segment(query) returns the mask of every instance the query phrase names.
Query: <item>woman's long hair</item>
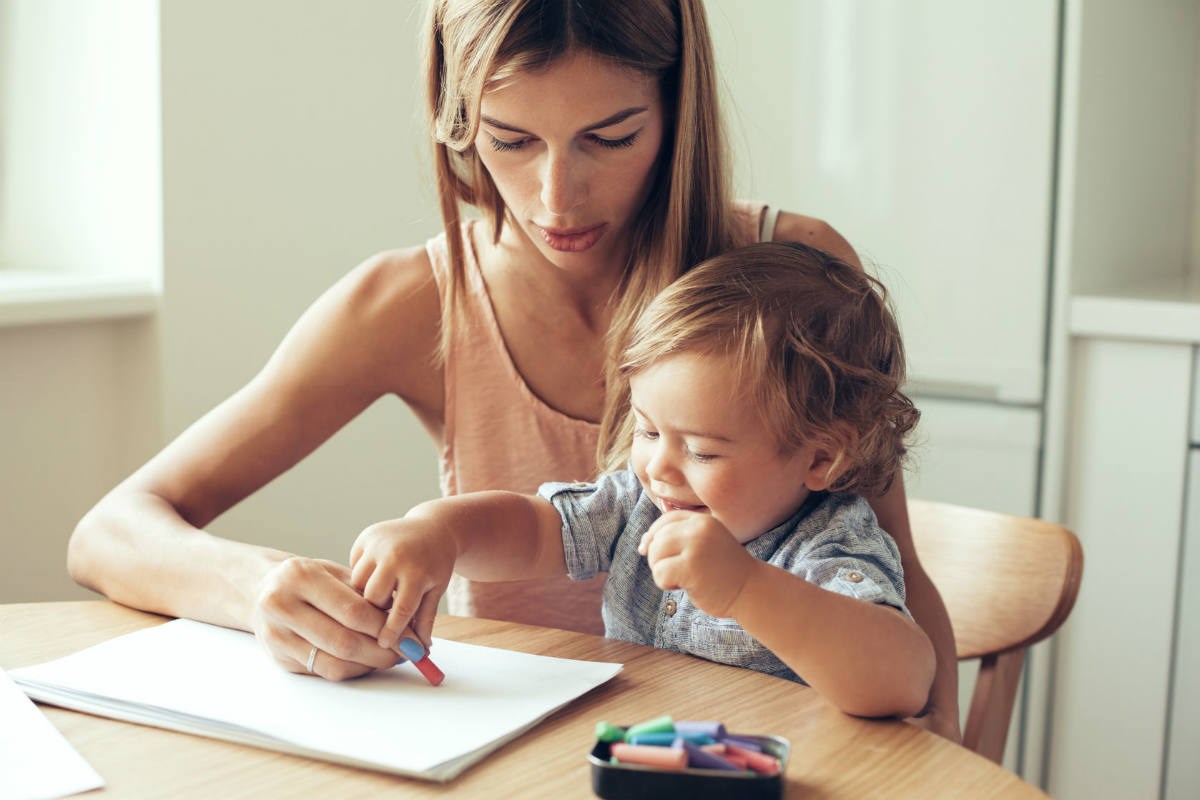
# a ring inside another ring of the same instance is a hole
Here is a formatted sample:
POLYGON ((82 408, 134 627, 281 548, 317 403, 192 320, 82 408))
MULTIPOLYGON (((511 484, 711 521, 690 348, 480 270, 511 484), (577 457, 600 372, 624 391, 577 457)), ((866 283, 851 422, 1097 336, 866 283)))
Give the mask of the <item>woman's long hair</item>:
POLYGON ((733 246, 731 201, 724 134, 720 122, 712 46, 702 0, 431 0, 426 30, 425 69, 429 118, 434 142, 436 181, 451 259, 451 277, 442 298, 443 308, 439 355, 444 359, 465 283, 461 204, 473 205, 489 218, 497 242, 508 210, 474 148, 482 92, 525 71, 543 69, 568 52, 582 50, 657 78, 661 89, 666 127, 655 178, 642 211, 634 216, 630 251, 611 301, 612 319, 606 342, 606 386, 615 384, 615 350, 650 299, 689 267, 733 246))

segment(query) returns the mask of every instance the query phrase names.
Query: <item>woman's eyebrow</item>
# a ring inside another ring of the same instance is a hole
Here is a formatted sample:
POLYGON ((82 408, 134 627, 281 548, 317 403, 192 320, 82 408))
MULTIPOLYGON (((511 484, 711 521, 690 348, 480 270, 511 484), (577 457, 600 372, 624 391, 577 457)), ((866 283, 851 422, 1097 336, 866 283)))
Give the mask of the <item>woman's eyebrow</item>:
MULTIPOLYGON (((592 124, 585 126, 580 130, 585 131, 608 127, 620 123, 633 116, 648 110, 647 106, 640 106, 625 109, 592 124)), ((524 135, 533 135, 531 132, 486 115, 481 115, 480 119, 484 123, 492 127, 524 135)))

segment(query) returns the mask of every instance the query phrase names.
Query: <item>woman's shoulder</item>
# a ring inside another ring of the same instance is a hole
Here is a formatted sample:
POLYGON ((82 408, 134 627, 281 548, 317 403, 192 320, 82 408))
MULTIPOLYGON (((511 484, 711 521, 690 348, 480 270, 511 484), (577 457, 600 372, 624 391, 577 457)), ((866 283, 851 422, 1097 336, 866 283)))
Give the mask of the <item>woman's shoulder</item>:
POLYGON ((398 314, 424 316, 429 312, 436 318, 440 313, 439 299, 431 261, 424 245, 378 252, 366 259, 348 273, 340 283, 343 303, 364 321, 398 314))
POLYGON ((773 241, 802 243, 829 253, 852 265, 861 266, 857 253, 846 238, 841 235, 831 224, 820 218, 780 210, 774 232, 773 241))
POLYGON ((430 384, 429 375, 440 332, 440 296, 424 246, 380 252, 366 259, 346 274, 308 310, 299 327, 308 332, 308 339, 325 341, 320 350, 349 369, 356 363, 385 384, 384 390, 394 392, 409 401, 428 404, 440 398, 440 392, 428 397, 421 396, 421 387, 430 384))

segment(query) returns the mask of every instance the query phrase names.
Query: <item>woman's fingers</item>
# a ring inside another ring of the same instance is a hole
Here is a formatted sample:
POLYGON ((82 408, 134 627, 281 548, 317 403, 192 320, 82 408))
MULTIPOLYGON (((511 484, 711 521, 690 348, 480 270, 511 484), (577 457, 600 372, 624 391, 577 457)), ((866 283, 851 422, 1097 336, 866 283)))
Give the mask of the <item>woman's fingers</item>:
POLYGON ((267 579, 259 596, 254 629, 259 639, 277 660, 295 662, 304 668, 311 647, 316 646, 336 663, 317 674, 340 678, 389 667, 397 661, 396 654, 378 646, 376 639, 385 619, 385 614, 366 600, 347 584, 351 574, 346 567, 330 562, 293 557, 279 565, 267 579))
POLYGON ((276 660, 283 668, 296 673, 310 673, 329 680, 340 681, 358 677, 373 671, 373 667, 356 662, 343 660, 324 650, 295 634, 287 635, 286 656, 282 657, 277 656, 276 660))

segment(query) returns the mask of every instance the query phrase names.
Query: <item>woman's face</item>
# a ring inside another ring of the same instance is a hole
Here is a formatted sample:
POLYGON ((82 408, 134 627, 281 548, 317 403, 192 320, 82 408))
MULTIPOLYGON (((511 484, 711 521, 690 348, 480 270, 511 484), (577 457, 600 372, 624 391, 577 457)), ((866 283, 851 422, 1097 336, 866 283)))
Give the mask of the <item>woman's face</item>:
POLYGON ((616 269, 625 263, 632 220, 649 192, 663 138, 664 116, 657 80, 582 50, 562 56, 543 70, 521 73, 498 88, 485 91, 481 100, 481 119, 474 145, 519 230, 546 259, 560 268, 616 269))

